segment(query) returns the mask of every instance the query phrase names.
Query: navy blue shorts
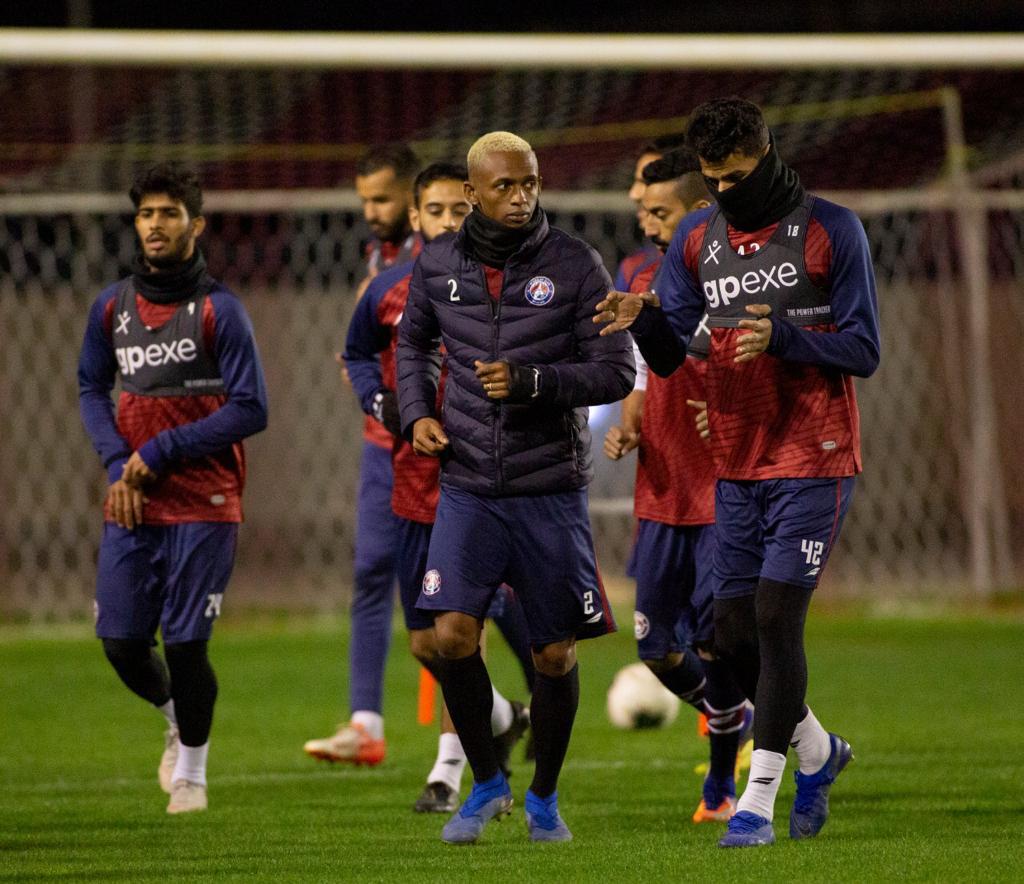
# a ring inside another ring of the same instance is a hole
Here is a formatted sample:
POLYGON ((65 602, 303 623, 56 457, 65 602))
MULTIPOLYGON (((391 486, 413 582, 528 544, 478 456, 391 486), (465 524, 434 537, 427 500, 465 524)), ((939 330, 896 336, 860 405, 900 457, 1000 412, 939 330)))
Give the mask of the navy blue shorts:
POLYGON ((433 612, 459 611, 483 619, 498 588, 505 582, 513 588, 524 609, 533 648, 574 637, 587 638, 612 632, 616 627, 597 569, 588 514, 586 490, 545 495, 490 498, 447 487, 442 487, 418 608, 433 612))
POLYGON ((105 522, 99 553, 96 598, 96 633, 99 638, 153 640, 159 626, 165 645, 209 639, 233 568, 238 530, 238 523, 193 522, 162 526, 141 525, 130 530, 105 522))
POLYGON ((713 640, 713 572, 712 565, 715 543, 715 525, 674 526, 640 518, 631 563, 631 571, 637 582, 634 628, 640 659, 659 659, 692 645, 710 645, 713 640))
POLYGON ((433 614, 416 609, 424 577, 433 526, 402 518, 396 517, 398 527, 397 536, 397 573, 400 597, 406 628, 411 630, 433 629, 433 614))
POLYGON ((760 578, 814 589, 818 583, 841 527, 853 493, 855 477, 744 481, 719 480, 716 484, 716 514, 717 542, 714 563, 717 598, 735 598, 753 593, 760 578))

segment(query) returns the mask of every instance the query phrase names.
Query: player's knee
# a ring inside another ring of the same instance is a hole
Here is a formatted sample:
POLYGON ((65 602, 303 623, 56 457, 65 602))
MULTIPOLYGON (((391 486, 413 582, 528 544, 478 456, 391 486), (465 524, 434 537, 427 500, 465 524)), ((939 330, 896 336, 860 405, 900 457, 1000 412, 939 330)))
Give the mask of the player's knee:
POLYGON ((410 630, 409 635, 410 650, 415 658, 425 667, 429 670, 436 666, 439 657, 438 644, 435 629, 424 629, 410 630))
POLYGON ((566 675, 576 664, 575 641, 570 639, 562 642, 553 643, 533 650, 533 659, 536 670, 544 675, 555 678, 566 675))
POLYGON ((129 667, 137 666, 146 661, 150 653, 149 641, 143 640, 105 638, 101 640, 105 656, 118 672, 129 667))
POLYGON ((476 619, 469 615, 458 612, 446 612, 435 619, 436 648, 440 656, 446 659, 459 659, 472 655, 479 646, 480 625, 476 619))

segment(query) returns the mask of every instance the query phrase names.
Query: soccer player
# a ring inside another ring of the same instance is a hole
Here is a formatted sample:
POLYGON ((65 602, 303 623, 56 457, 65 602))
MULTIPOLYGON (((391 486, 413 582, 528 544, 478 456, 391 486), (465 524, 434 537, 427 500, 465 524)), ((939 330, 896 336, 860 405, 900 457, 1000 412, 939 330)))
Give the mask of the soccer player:
MULTIPOLYGON (((372 766, 382 762, 386 754, 383 712, 384 669, 390 645, 399 538, 397 521, 391 510, 392 479, 391 458, 392 436, 380 421, 367 414, 364 420, 363 441, 356 502, 356 537, 349 656, 349 720, 341 724, 333 736, 306 741, 303 750, 314 758, 372 766)), ((420 243, 409 221, 413 180, 420 166, 414 152, 407 145, 391 144, 372 148, 358 162, 355 182, 365 218, 375 237, 367 249, 367 274, 356 294, 360 298, 373 278, 387 268, 414 258, 420 243)), ((344 381, 348 380, 341 354, 336 355, 344 381)))
POLYGON ((441 658, 440 684, 476 781, 468 798, 443 828, 442 839, 453 843, 475 842, 488 820, 509 811, 513 799, 491 740, 492 686, 478 647, 482 623, 492 599, 503 582, 513 586, 525 609, 537 672, 530 708, 537 766, 524 803, 531 840, 564 841, 572 837, 558 811, 557 780, 568 746, 579 695, 575 639, 614 628, 596 567, 587 509, 586 487, 592 476, 586 405, 618 401, 632 389, 635 371, 628 339, 600 337, 590 318, 611 282, 594 249, 549 225, 538 201, 541 188, 537 159, 528 142, 509 132, 493 132, 479 138, 469 150, 466 195, 474 207, 458 235, 441 237, 425 247, 413 272, 405 314, 399 328, 398 375, 401 427, 417 452, 441 458, 441 493, 418 607, 433 614, 441 658), (436 405, 441 340, 445 346, 448 371, 442 410, 436 405))
MULTIPOLYGON (((694 822, 727 821, 735 809, 735 765, 742 734, 750 716, 745 699, 726 662, 715 658, 712 601, 712 558, 714 550, 714 469, 708 442, 699 435, 692 406, 705 400, 705 361, 689 357, 668 379, 650 375, 639 357, 636 388, 623 402, 623 424, 609 428, 603 445, 606 455, 615 460, 638 448, 635 506, 638 527, 630 571, 638 583, 634 623, 640 658, 667 688, 707 717, 710 763, 694 822)), ((644 232, 659 250, 659 257, 638 271, 632 280, 631 292, 652 291, 663 253, 684 216, 711 204, 695 153, 681 147, 644 167, 644 232)))
POLYGON ((130 192, 141 253, 131 275, 105 289, 91 307, 78 370, 82 420, 109 476, 104 527, 99 553, 96 599, 96 632, 115 671, 131 690, 157 707, 168 720, 167 740, 159 768, 159 785, 170 794, 168 813, 199 811, 207 808, 206 765, 217 684, 206 650, 232 571, 245 475, 243 440, 266 427, 267 407, 264 379, 249 319, 237 297, 209 275, 196 241, 204 229, 201 188, 193 173, 165 164, 150 169, 135 180, 130 192), (111 393, 119 373, 122 387, 115 414, 111 393), (153 648, 158 626, 165 646, 163 659, 153 648))
POLYGON ((694 111, 687 134, 717 205, 684 219, 671 243, 656 294, 630 295, 614 292, 599 306, 595 322, 610 322, 602 334, 629 328, 652 370, 666 376, 685 359, 686 347, 707 314, 710 337, 707 377, 707 424, 716 466, 715 634, 718 648, 727 656, 746 695, 755 702, 754 749, 748 782, 721 847, 757 846, 772 843, 774 803, 789 747, 796 749, 796 795, 790 818, 791 838, 815 837, 827 820, 829 789, 853 756, 849 743, 824 729, 804 702, 807 680, 803 627, 810 600, 840 530, 861 465, 858 412, 852 378, 871 376, 879 361, 880 347, 876 292, 869 248, 861 223, 851 211, 805 192, 796 173, 782 163, 759 108, 741 98, 711 100, 694 111))
MULTIPOLYGON (((650 163, 659 159, 667 152, 682 146, 685 142, 685 133, 660 136, 644 144, 641 148, 634 167, 633 178, 627 195, 636 204, 636 216, 638 225, 643 232, 646 212, 643 206, 642 200, 646 184, 643 177, 643 170, 650 163)), ((660 257, 660 251, 649 241, 645 241, 640 248, 625 257, 619 264, 614 283, 617 290, 629 291, 629 283, 638 271, 660 257)))
MULTIPOLYGON (((397 327, 405 308, 414 261, 409 260, 380 273, 370 284, 350 323, 344 357, 351 381, 365 411, 381 422, 393 435, 392 459, 393 473, 392 510, 398 518, 397 570, 401 600, 412 653, 436 678, 439 660, 432 616, 416 609, 439 492, 439 464, 436 458, 421 457, 401 438, 395 389, 395 353, 397 346, 397 327)), ((443 234, 457 232, 472 208, 464 193, 465 166, 437 162, 421 171, 414 181, 410 221, 426 243, 443 234)), ((466 757, 445 709, 437 758, 424 790, 413 807, 419 812, 452 812, 458 805, 458 795, 466 757)), ((510 751, 529 725, 528 714, 521 703, 508 700, 495 690, 491 722, 502 768, 507 772, 510 751)), ((506 593, 491 612, 525 666, 527 681, 531 684, 534 674, 522 609, 514 597, 506 593)))

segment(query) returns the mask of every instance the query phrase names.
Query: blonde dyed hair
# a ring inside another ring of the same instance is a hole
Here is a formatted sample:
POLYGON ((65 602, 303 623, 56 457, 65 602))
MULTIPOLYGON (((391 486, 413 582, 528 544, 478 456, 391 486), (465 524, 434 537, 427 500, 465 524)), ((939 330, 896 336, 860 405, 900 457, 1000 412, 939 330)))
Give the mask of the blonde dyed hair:
POLYGON ((467 165, 470 171, 479 165, 485 157, 492 153, 506 152, 519 153, 532 153, 533 149, 527 141, 514 133, 506 131, 495 131, 486 134, 477 139, 470 148, 467 157, 467 165))

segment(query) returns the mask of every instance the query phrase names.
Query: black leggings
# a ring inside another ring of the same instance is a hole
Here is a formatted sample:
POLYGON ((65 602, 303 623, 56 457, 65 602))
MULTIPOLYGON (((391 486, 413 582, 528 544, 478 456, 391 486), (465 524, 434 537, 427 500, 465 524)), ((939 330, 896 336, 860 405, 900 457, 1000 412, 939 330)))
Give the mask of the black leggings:
POLYGON ((795 726, 805 713, 804 699, 807 687, 807 668, 804 644, 804 628, 812 591, 799 586, 761 579, 753 595, 730 599, 716 599, 714 603, 716 643, 719 653, 728 660, 744 693, 755 704, 754 733, 754 748, 786 754, 795 726))
POLYGON ((123 682, 137 695, 159 707, 173 698, 181 742, 187 746, 201 746, 207 742, 212 724, 213 711, 218 689, 216 677, 208 659, 206 640, 164 645, 166 665, 147 640, 102 639, 104 652, 123 682))

